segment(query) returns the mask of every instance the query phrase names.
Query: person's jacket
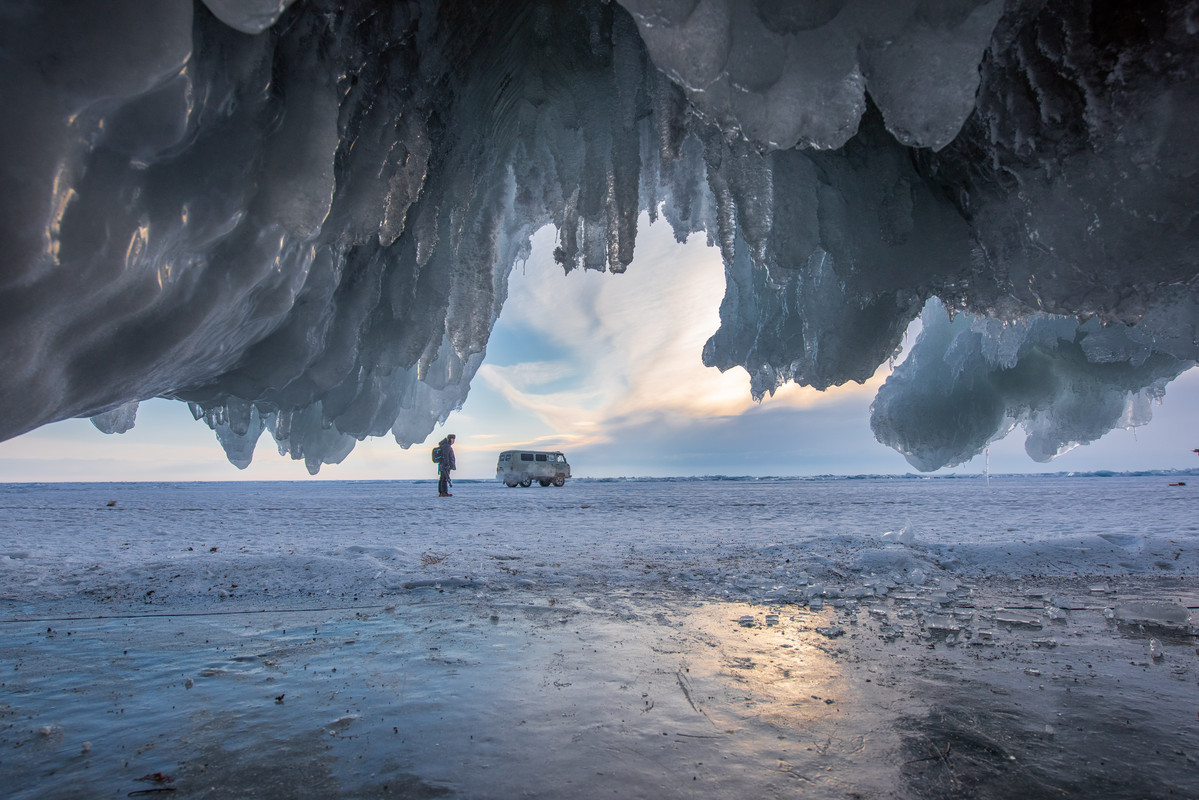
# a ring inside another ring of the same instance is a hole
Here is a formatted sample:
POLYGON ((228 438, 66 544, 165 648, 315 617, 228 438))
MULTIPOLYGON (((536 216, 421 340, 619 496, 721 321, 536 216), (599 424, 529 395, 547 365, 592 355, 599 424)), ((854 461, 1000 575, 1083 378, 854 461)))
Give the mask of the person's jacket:
POLYGON ((438 443, 441 450, 440 468, 448 471, 456 469, 456 463, 454 451, 448 437, 446 437, 438 443))

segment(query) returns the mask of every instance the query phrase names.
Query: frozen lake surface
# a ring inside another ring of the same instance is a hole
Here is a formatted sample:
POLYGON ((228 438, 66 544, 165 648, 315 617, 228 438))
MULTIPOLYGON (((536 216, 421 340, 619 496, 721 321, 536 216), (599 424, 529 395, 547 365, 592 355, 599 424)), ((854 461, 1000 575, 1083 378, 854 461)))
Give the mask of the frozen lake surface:
POLYGON ((1199 797, 1199 665, 1192 612, 1199 603, 1199 482, 1151 476, 729 481, 569 482, 564 488, 507 489, 496 483, 459 481, 453 498, 438 499, 433 482, 3 485, 0 492, 0 778, 12 798, 587 797, 1199 797))

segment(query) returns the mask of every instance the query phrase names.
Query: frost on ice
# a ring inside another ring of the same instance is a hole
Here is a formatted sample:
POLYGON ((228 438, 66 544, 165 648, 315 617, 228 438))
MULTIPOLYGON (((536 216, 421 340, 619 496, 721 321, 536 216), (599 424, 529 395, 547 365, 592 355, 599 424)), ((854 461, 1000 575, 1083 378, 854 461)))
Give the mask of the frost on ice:
POLYGON ((791 380, 821 388, 867 378, 896 351, 906 327, 934 297, 918 346, 877 397, 872 427, 921 470, 960 462, 1022 424, 1031 456, 1044 461, 1115 426, 1142 425, 1168 382, 1195 362, 1199 160, 1192 133, 1199 111, 1199 3, 1101 4, 1077 0, 754 0, 643 0, 509 3, 172 0, 117 0, 60 7, 10 2, 0 8, 1 159, 0 437, 8 438, 55 420, 87 415, 109 433, 130 428, 140 399, 176 397, 213 429, 233 464, 246 465, 263 430, 312 471, 345 458, 359 439, 391 433, 402 446, 420 441, 464 399, 506 295, 507 277, 539 227, 555 226, 561 266, 622 272, 632 260, 639 212, 665 218, 680 238, 702 230, 723 255, 728 280, 719 329, 702 353, 708 366, 746 368, 758 398, 791 380))

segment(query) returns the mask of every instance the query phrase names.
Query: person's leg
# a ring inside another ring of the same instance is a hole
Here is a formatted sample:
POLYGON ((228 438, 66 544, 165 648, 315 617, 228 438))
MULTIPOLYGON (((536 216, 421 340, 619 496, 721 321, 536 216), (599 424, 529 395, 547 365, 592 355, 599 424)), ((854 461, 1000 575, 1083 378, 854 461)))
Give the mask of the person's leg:
POLYGON ((447 480, 447 474, 445 470, 439 468, 439 474, 438 489, 439 495, 444 495, 448 493, 447 480))

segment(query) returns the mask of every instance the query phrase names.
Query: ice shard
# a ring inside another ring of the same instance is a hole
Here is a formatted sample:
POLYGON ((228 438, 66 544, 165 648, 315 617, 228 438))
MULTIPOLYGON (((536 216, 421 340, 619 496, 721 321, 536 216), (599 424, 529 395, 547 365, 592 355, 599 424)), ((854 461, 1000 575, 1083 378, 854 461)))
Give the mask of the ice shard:
POLYGON ((758 397, 791 380, 821 388, 868 377, 895 352, 906 327, 934 297, 948 310, 930 311, 921 345, 878 395, 873 429, 923 470, 962 461, 1019 423, 1028 430, 1030 455, 1042 460, 1115 427, 1147 421, 1147 400, 1196 360, 1196 243, 1199 238, 1199 152, 1191 135, 1199 115, 1199 2, 1103 3, 1091 0, 643 0, 552 2, 203 0, 96 0, 53 5, 20 1, 0 5, 0 96, 7 114, 0 126, 0 439, 67 417, 90 416, 103 431, 128 430, 141 399, 181 399, 214 431, 233 464, 247 465, 263 430, 311 471, 345 458, 359 439, 391 433, 402 446, 420 441, 464 399, 506 295, 507 277, 538 228, 554 225, 562 267, 622 272, 632 261, 639 212, 666 218, 679 237, 703 230, 724 257, 728 284, 719 327, 702 354, 709 366, 746 368, 758 397))

